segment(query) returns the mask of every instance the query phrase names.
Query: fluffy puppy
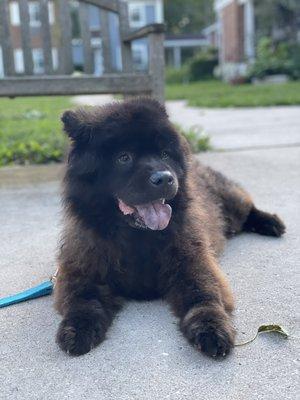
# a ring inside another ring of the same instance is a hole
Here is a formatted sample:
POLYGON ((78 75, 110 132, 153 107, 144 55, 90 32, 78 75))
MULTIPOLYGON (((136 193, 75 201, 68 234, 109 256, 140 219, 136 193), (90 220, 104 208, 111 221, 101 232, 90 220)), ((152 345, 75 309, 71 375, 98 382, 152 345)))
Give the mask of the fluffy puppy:
POLYGON ((179 320, 180 329, 188 341, 209 356, 226 356, 233 346, 235 333, 232 324, 233 298, 227 280, 219 268, 217 258, 227 237, 242 231, 250 231, 265 235, 281 236, 286 228, 278 217, 256 209, 251 198, 242 188, 219 173, 201 164, 192 156, 187 142, 174 128, 169 121, 165 109, 155 100, 141 98, 128 101, 112 103, 106 106, 65 112, 62 118, 64 129, 72 141, 64 181, 65 224, 59 258, 59 272, 55 290, 56 306, 63 318, 57 333, 57 341, 62 350, 73 355, 80 355, 88 352, 103 341, 107 330, 125 298, 150 300, 160 296, 170 303, 179 320))

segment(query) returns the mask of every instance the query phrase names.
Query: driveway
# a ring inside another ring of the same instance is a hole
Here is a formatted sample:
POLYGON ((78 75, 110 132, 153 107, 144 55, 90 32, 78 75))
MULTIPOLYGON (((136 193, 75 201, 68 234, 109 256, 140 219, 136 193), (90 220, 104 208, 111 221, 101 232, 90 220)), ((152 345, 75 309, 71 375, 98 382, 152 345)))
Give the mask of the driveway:
MULTIPOLYGON (((51 296, 5 308, 0 310, 0 400, 70 399, 107 400, 199 400, 295 399, 299 393, 299 378, 297 374, 299 359, 299 338, 286 340, 273 334, 262 336, 248 346, 236 348, 230 357, 222 361, 211 360, 198 353, 188 345, 177 329, 176 320, 164 302, 129 302, 114 323, 105 342, 90 353, 80 358, 70 358, 59 350, 54 341, 55 333, 60 317, 53 311, 51 296)), ((237 342, 250 338, 262 323, 280 323, 294 336, 299 336, 299 272, 300 246, 300 147, 288 147, 288 141, 279 148, 207 153, 200 156, 203 161, 241 182, 253 195, 259 208, 279 213, 287 224, 287 234, 281 239, 268 238, 252 234, 244 234, 229 241, 220 263, 233 287, 236 298, 235 324, 238 332, 237 342)), ((0 296, 8 295, 46 280, 55 271, 55 255, 61 221, 58 179, 61 175, 61 166, 46 167, 4 168, 0 170, 0 296)))

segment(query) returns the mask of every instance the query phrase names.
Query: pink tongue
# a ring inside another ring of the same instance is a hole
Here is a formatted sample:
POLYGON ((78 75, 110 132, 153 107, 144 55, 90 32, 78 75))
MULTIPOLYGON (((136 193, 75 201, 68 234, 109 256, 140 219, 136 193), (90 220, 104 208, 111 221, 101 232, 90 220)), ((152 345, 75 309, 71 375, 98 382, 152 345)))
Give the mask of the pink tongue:
POLYGON ((167 204, 163 204, 160 202, 152 202, 154 203, 142 204, 144 205, 134 206, 137 210, 139 215, 143 220, 146 226, 152 230, 161 230, 165 229, 168 225, 171 217, 172 212, 172 208, 167 204))

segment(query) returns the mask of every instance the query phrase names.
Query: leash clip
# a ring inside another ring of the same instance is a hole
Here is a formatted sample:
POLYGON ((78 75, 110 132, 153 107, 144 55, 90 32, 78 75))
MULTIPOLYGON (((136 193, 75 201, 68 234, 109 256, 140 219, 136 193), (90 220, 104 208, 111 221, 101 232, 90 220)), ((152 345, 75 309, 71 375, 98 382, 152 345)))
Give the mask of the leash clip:
POLYGON ((50 275, 50 280, 52 283, 54 288, 55 286, 57 281, 57 277, 59 269, 58 267, 55 272, 51 277, 50 275))

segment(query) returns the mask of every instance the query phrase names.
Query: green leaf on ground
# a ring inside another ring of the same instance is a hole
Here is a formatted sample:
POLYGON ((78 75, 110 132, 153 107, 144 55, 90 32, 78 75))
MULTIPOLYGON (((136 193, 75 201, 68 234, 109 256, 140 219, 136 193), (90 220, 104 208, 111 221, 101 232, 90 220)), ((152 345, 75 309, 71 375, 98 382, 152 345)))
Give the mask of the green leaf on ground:
POLYGON ((283 338, 287 339, 290 335, 289 334, 284 328, 279 325, 275 324, 268 324, 264 325, 259 326, 259 327, 254 337, 250 339, 247 341, 240 343, 236 343, 235 346, 241 346, 246 345, 254 341, 260 333, 276 333, 280 334, 283 338))

